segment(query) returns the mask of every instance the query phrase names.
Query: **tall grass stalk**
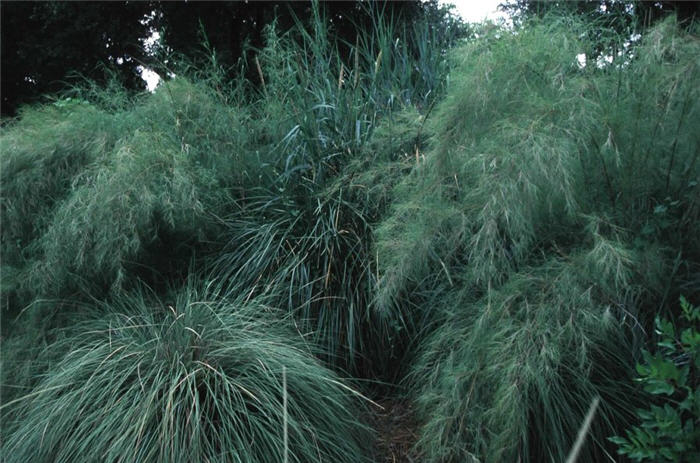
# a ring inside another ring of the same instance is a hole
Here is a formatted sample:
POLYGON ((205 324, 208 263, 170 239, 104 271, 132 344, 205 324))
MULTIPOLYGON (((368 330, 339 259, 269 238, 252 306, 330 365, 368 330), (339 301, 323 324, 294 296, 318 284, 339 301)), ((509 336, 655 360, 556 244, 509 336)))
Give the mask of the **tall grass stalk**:
POLYGON ((577 460, 581 450, 585 437, 589 430, 594 417, 599 405, 600 401, 599 397, 595 397, 592 402, 587 414, 580 428, 575 442, 566 460, 566 463, 575 463, 577 460))

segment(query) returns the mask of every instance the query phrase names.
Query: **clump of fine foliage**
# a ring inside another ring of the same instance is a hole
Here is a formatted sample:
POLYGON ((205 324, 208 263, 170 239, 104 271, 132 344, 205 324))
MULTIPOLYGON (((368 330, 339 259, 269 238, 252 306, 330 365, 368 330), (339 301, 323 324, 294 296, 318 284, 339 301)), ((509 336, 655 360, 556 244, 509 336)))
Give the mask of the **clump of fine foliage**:
POLYGON ((13 316, 29 306, 33 317, 44 318, 45 306, 34 303, 37 299, 80 300, 108 298, 144 280, 158 292, 169 283, 183 281, 189 268, 208 272, 224 290, 235 294, 244 284, 253 294, 275 295, 273 304, 295 314, 305 332, 311 332, 331 363, 364 372, 386 371, 391 351, 400 349, 397 331, 403 322, 392 313, 377 314, 373 306, 377 262, 372 250, 372 229, 388 203, 388 191, 411 165, 412 156, 422 145, 423 113, 444 89, 447 62, 443 51, 456 39, 453 33, 421 21, 400 27, 398 18, 383 17, 374 7, 369 7, 374 26, 371 34, 359 34, 354 44, 342 44, 348 51, 342 56, 318 4, 314 4, 310 28, 300 22, 283 36, 272 26, 267 30, 265 48, 256 52, 254 63, 241 63, 240 79, 226 81, 214 58, 203 72, 182 66, 177 78, 164 82, 154 94, 130 98, 117 89, 82 88, 54 104, 25 109, 20 118, 3 128, 2 183, 2 234, 4 306, 13 316), (255 82, 244 80, 246 73, 259 77, 255 82))
POLYGON ((15 312, 37 297, 68 298, 99 296, 128 287, 139 278, 155 281, 181 274, 198 250, 203 250, 220 228, 216 216, 233 208, 235 193, 233 185, 244 186, 245 167, 251 156, 245 109, 232 104, 228 107, 206 84, 192 84, 180 78, 164 85, 153 95, 134 101, 125 108, 104 108, 87 102, 64 105, 50 105, 25 111, 22 118, 3 130, 2 180, 3 186, 2 211, 3 285, 4 294, 16 297, 7 302, 15 312))
POLYGON ((640 424, 627 429, 624 437, 618 436, 609 439, 619 445, 618 453, 626 456, 635 461, 666 461, 670 462, 689 461, 697 461, 700 457, 700 450, 697 445, 700 440, 700 382, 699 378, 700 366, 700 307, 694 307, 685 298, 681 297, 681 324, 677 325, 666 319, 657 318, 655 322, 658 339, 655 353, 643 350, 643 362, 636 365, 640 380, 645 390, 654 398, 653 403, 649 408, 636 410, 640 424))
POLYGON ((21 125, 13 126, 3 130, 1 141, 2 153, 0 171, 3 193, 0 204, 1 236, 2 240, 3 302, 7 306, 9 296, 23 278, 22 272, 36 251, 38 238, 48 225, 52 210, 70 194, 72 183, 86 167, 101 157, 105 150, 111 150, 125 128, 121 122, 93 106, 73 102, 66 111, 61 105, 48 106, 41 111, 25 111, 21 125))
POLYGON ((354 392, 314 358, 302 336, 290 329, 291 325, 279 321, 280 313, 254 301, 219 303, 201 300, 192 288, 179 294, 171 303, 154 301, 152 296, 142 292, 102 306, 89 319, 71 328, 71 334, 47 347, 65 354, 31 392, 16 400, 13 411, 3 445, 3 462, 139 461, 144 462, 238 461, 260 463, 274 461, 306 462, 325 461, 350 462, 365 461, 369 441, 367 429, 355 419, 360 406, 354 392))
POLYGON ((399 349, 397 330, 402 321, 396 313, 381 314, 374 310, 376 279, 376 259, 372 251, 374 224, 378 222, 388 202, 388 192, 412 163, 414 153, 422 146, 423 115, 413 106, 428 107, 443 87, 447 62, 441 54, 451 38, 441 36, 424 23, 414 24, 414 32, 433 37, 434 47, 410 48, 417 43, 406 30, 400 31, 389 18, 377 18, 372 36, 359 38, 345 59, 341 58, 316 7, 312 30, 301 28, 280 37, 272 27, 267 32, 267 44, 258 61, 263 97, 255 103, 256 118, 277 143, 268 148, 272 174, 248 191, 239 208, 226 217, 228 243, 216 259, 213 275, 225 286, 245 284, 262 293, 273 287, 278 297, 275 304, 295 313, 304 328, 313 332, 315 342, 326 347, 329 362, 365 375, 397 370, 389 362, 391 351, 399 349))
POLYGON ((410 378, 424 423, 419 444, 427 461, 564 461, 592 398, 601 396, 601 405, 580 459, 600 462, 614 452, 605 438, 628 421, 634 395, 629 392, 639 333, 681 293, 700 293, 700 224, 699 163, 700 89, 697 85, 699 44, 695 36, 679 31, 670 21, 647 33, 640 44, 625 49, 621 36, 614 61, 579 65, 577 54, 594 55, 595 45, 586 39, 588 26, 571 19, 548 19, 513 32, 496 29, 482 39, 456 50, 449 92, 429 121, 432 137, 426 157, 395 190, 392 211, 378 231, 379 281, 377 299, 381 307, 415 305, 415 318, 431 314, 437 330, 425 340, 410 378))
POLYGON ((376 14, 371 32, 349 43, 335 41, 316 2, 309 27, 301 22, 283 35, 270 26, 263 47, 241 64, 240 79, 226 81, 214 58, 203 72, 182 67, 153 94, 128 97, 120 88, 84 88, 57 102, 23 109, 18 119, 4 122, 0 136, 2 292, 2 393, 3 458, 9 461, 286 461, 363 461, 369 440, 354 393, 319 361, 362 377, 393 381, 407 370, 422 426, 417 448, 426 462, 499 461, 565 461, 592 401, 601 400, 578 458, 583 461, 606 461, 618 450, 608 438, 630 428, 643 398, 634 387, 634 366, 656 318, 677 319, 674 301, 683 293, 695 304, 700 290, 700 87, 696 86, 700 49, 695 31, 681 31, 668 21, 636 40, 569 18, 544 18, 514 31, 488 26, 446 60, 445 50, 457 37, 420 20, 410 25, 376 14), (196 279, 205 274, 212 293, 177 289, 196 279), (154 293, 140 293, 144 281, 154 293), (413 365, 401 364, 415 353, 413 365))

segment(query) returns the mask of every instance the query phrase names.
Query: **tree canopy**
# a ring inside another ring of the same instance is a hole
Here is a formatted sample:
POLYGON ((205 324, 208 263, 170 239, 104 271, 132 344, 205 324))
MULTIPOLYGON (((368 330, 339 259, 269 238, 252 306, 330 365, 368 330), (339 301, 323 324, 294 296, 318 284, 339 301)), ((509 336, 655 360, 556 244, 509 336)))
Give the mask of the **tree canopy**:
MULTIPOLYGON (((42 95, 54 93, 66 87, 67 83, 80 75, 101 83, 110 77, 117 77, 128 89, 141 90, 146 87, 140 76, 142 66, 158 67, 165 54, 177 54, 194 60, 200 55, 205 41, 224 67, 230 67, 246 54, 246 50, 263 48, 263 28, 274 21, 280 30, 288 30, 297 20, 305 22, 310 18, 311 2, 251 2, 229 1, 218 2, 2 2, 2 115, 13 116, 21 104, 34 101, 42 95), (146 49, 143 42, 156 31, 160 33, 161 54, 146 49)), ((322 4, 333 33, 341 42, 354 43, 359 32, 372 26, 372 7, 389 16, 407 23, 418 15, 431 14, 439 21, 446 13, 435 1, 423 2, 413 0, 405 2, 379 2, 369 5, 360 1, 327 2, 322 4)))
POLYGON ((56 92, 64 87, 67 80, 78 74, 97 81, 104 81, 107 67, 131 89, 146 88, 136 67, 147 58, 141 40, 149 34, 149 27, 142 19, 152 8, 152 3, 146 2, 3 2, 1 18, 2 40, 2 115, 14 115, 19 104, 31 102, 43 94, 56 92))

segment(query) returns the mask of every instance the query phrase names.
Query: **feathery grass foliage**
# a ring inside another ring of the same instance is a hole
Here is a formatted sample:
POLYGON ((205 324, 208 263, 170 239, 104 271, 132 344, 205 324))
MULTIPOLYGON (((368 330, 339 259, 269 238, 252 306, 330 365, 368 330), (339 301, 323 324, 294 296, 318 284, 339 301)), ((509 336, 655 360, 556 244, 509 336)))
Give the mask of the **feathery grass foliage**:
POLYGON ((141 461, 145 462, 226 461, 251 462, 285 461, 296 462, 329 461, 347 462, 366 461, 369 431, 354 418, 359 405, 356 393, 313 358, 305 341, 278 318, 280 313, 254 301, 208 302, 191 289, 181 292, 172 304, 151 300, 142 292, 103 306, 101 315, 72 328, 72 334, 47 348, 67 352, 30 394, 18 399, 11 431, 3 444, 4 461, 141 461), (289 447, 284 447, 285 428, 289 447))
POLYGON ((104 152, 112 149, 120 136, 120 132, 131 130, 125 122, 90 105, 73 102, 68 105, 49 105, 40 110, 30 109, 23 111, 21 122, 14 121, 4 127, 0 143, 2 153, 0 168, 2 188, 2 200, 0 204, 0 213, 3 266, 3 294, 8 298, 11 291, 24 276, 21 271, 28 261, 36 257, 38 250, 37 240, 47 226, 53 209, 70 194, 72 181, 89 165, 102 158, 104 152))
MULTIPOLYGON (((558 259, 521 271, 483 299, 475 300, 468 290, 454 295, 439 308, 445 313, 443 324, 425 339, 419 357, 408 380, 418 388, 417 405, 426 420, 418 443, 427 461, 508 461, 558 461, 568 454, 591 400, 600 394, 603 406, 591 430, 595 445, 585 446, 581 455, 582 461, 600 461, 605 455, 599 447, 605 445, 604 437, 631 418, 628 412, 636 404, 633 385, 629 379, 633 372, 632 347, 607 304, 599 302, 600 294, 591 288, 596 284, 596 275, 586 270, 582 255, 571 258, 576 262, 558 259)), ((456 281, 469 280, 470 274, 455 276, 456 281)))
POLYGON ((196 83, 180 78, 162 84, 156 93, 129 100, 119 89, 75 89, 72 96, 44 106, 25 109, 21 117, 4 127, 0 140, 2 144, 2 306, 3 364, 2 397, 7 400, 32 386, 56 357, 42 351, 56 339, 58 327, 71 326, 86 308, 78 302, 106 299, 146 279, 157 291, 181 284, 187 272, 199 268, 199 257, 216 248, 214 241, 222 229, 219 217, 234 208, 237 200, 262 173, 260 156, 252 148, 263 140, 254 129, 247 106, 237 106, 236 88, 224 94, 205 83, 196 83))
POLYGON ((257 198, 248 198, 245 207, 228 217, 229 234, 233 237, 217 261, 214 272, 221 281, 249 285, 258 291, 276 293, 277 304, 296 314, 306 330, 312 331, 317 343, 326 347, 328 359, 333 363, 349 367, 361 367, 367 373, 384 369, 392 346, 395 324, 394 314, 378 314, 372 308, 376 279, 376 263, 371 250, 372 227, 386 207, 390 188, 410 167, 413 161, 412 153, 404 151, 404 144, 415 143, 421 115, 411 112, 396 115, 398 130, 392 130, 393 123, 388 121, 380 125, 372 143, 383 143, 380 153, 370 152, 347 163, 337 175, 323 186, 309 181, 310 192, 297 194, 260 190, 257 198))
POLYGON ((691 129, 698 117, 697 89, 687 77, 697 71, 698 63, 692 58, 696 42, 684 43, 668 25, 647 37, 647 44, 635 51, 637 58, 627 66, 579 69, 574 57, 592 45, 579 41, 575 31, 583 26, 570 23, 571 33, 561 27, 542 24, 498 39, 475 42, 457 54, 452 90, 431 120, 433 152, 427 166, 422 166, 397 189, 395 212, 380 229, 379 258, 385 272, 379 299, 390 301, 404 288, 428 275, 446 275, 438 271, 449 258, 457 259, 462 253, 441 250, 464 251, 480 288, 501 283, 514 270, 553 242, 563 249, 581 241, 620 240, 632 244, 636 238, 680 248, 681 243, 691 262, 700 247, 692 228, 698 213, 697 188, 697 135, 691 129), (668 62, 658 62, 666 54, 672 55, 668 62), (395 237, 408 236, 402 244, 395 237))
POLYGON ((224 104, 212 89, 177 78, 163 85, 156 93, 137 100, 131 109, 108 112, 86 102, 57 108, 52 105, 25 111, 22 118, 2 131, 3 194, 2 203, 4 271, 18 276, 3 283, 6 287, 14 281, 28 293, 20 307, 36 296, 61 297, 90 293, 97 295, 130 284, 138 277, 151 278, 151 272, 162 275, 177 274, 206 242, 214 238, 219 228, 217 214, 223 215, 234 206, 236 196, 246 189, 246 181, 259 176, 250 171, 260 162, 249 144, 257 137, 250 131, 249 116, 245 108, 224 104))
POLYGON ((21 117, 2 126, 2 312, 15 318, 3 331, 2 387, 3 457, 9 461, 124 461, 285 461, 284 418, 288 413, 289 461, 363 461, 368 431, 356 422, 352 391, 310 357, 311 353, 365 376, 381 373, 386 380, 397 373, 390 361, 408 340, 405 313, 373 310, 378 271, 372 231, 389 204, 392 188, 423 157, 425 113, 444 91, 448 64, 444 52, 456 38, 424 20, 405 27, 373 10, 376 26, 371 36, 359 35, 354 45, 337 43, 316 2, 310 28, 302 24, 283 36, 269 27, 266 46, 248 66, 256 69, 260 82, 226 81, 213 59, 204 72, 184 65, 152 94, 133 97, 113 86, 103 90, 88 83, 54 103, 24 109, 21 117), (208 271, 225 292, 218 302, 201 302, 189 292, 171 305, 128 294, 146 281, 160 297, 201 271, 208 271), (280 314, 293 313, 305 339, 269 319, 280 314), (283 411, 282 370, 287 372, 288 410, 283 411), (262 298, 283 311, 275 312, 249 301, 262 298), (350 49, 349 56, 340 56, 340 45, 350 49), (89 309, 96 303, 103 314, 89 309))
POLYGON ((595 49, 585 33, 589 26, 571 18, 550 18, 513 32, 498 29, 456 51, 449 93, 428 122, 432 137, 426 159, 395 188, 391 213, 376 231, 379 272, 377 303, 387 311, 414 304, 416 320, 430 311, 443 313, 441 326, 426 342, 411 381, 417 390, 425 423, 420 444, 430 461, 463 461, 468 453, 487 461, 529 461, 564 460, 593 395, 602 395, 604 404, 592 427, 593 437, 584 452, 592 458, 604 455, 605 436, 626 416, 625 391, 634 351, 634 336, 623 326, 646 326, 680 292, 698 294, 700 254, 699 136, 694 127, 700 126, 700 89, 695 83, 700 64, 698 39, 668 22, 649 32, 640 44, 610 64, 579 66, 575 56, 595 49), (439 290, 447 301, 436 311, 433 298, 421 296, 439 290), (601 364, 621 376, 605 377, 601 364))
MULTIPOLYGON (((444 50, 455 38, 421 20, 412 25, 433 35, 434 47, 421 47, 409 33, 371 8, 378 26, 373 36, 357 40, 348 57, 342 57, 317 3, 310 29, 301 22, 284 36, 268 27, 266 46, 250 64, 259 72, 260 86, 241 79, 226 83, 215 59, 207 63, 205 72, 186 65, 177 70, 179 77, 163 83, 154 94, 133 98, 113 85, 103 90, 88 83, 52 104, 25 109, 20 118, 2 129, 2 199, 3 305, 15 314, 38 298, 74 300, 107 297, 144 280, 157 289, 183 279, 192 259, 214 255, 223 243, 230 243, 215 267, 217 279, 254 276, 253 284, 282 287, 285 297, 276 304, 299 314, 327 345, 328 355, 342 364, 387 351, 383 348, 366 352, 360 331, 368 338, 386 339, 386 328, 374 335, 371 308, 374 280, 371 224, 378 221, 386 200, 374 205, 372 194, 389 189, 422 143, 422 115, 410 106, 417 101, 425 108, 442 92, 446 67, 444 50), (252 267, 250 252, 259 252, 252 267), (265 281, 257 281, 263 268, 265 281)), ((224 281, 225 286, 239 287, 239 281, 224 281)))
POLYGON ((375 28, 352 43, 338 43, 316 1, 310 19, 284 34, 269 26, 265 46, 241 67, 256 72, 258 82, 226 81, 213 58, 204 71, 185 66, 153 94, 131 97, 117 88, 86 87, 57 102, 25 109, 19 119, 4 124, 0 136, 2 291, 3 313, 20 314, 3 333, 2 385, 3 455, 9 461, 284 461, 287 424, 289 461, 359 461, 366 455, 367 430, 356 422, 353 392, 310 355, 362 377, 395 381, 408 354, 420 349, 407 381, 415 393, 424 425, 418 445, 427 461, 564 461, 593 397, 602 400, 579 458, 597 462, 615 453, 606 437, 628 426, 635 404, 630 382, 643 336, 658 314, 674 317, 672 301, 682 292, 694 302, 700 291, 700 143, 699 44, 696 32, 679 31, 670 21, 648 31, 638 44, 602 30, 606 40, 595 42, 594 26, 569 18, 546 18, 514 31, 487 26, 446 60, 445 50, 457 37, 422 20, 408 25, 372 10, 375 28), (201 272, 214 282, 216 303, 187 289, 167 304, 164 294, 201 272), (576 55, 601 56, 601 43, 612 48, 615 57, 581 66, 576 55), (159 295, 127 295, 144 281, 159 295), (92 300, 99 314, 76 301, 92 300), (302 336, 290 331, 291 316, 302 336))

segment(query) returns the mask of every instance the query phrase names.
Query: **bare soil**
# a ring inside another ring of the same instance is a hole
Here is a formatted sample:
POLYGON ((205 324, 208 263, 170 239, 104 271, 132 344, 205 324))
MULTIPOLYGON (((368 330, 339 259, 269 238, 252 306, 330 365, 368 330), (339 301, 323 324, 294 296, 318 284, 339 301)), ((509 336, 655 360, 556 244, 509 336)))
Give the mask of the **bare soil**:
POLYGON ((378 456, 377 463, 414 463, 420 461, 419 457, 413 448, 416 442, 418 433, 418 423, 409 400, 390 398, 376 401, 383 409, 375 409, 375 413, 372 419, 372 424, 378 435, 376 452, 378 456))

